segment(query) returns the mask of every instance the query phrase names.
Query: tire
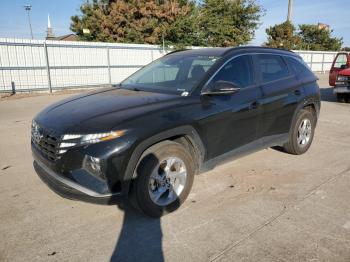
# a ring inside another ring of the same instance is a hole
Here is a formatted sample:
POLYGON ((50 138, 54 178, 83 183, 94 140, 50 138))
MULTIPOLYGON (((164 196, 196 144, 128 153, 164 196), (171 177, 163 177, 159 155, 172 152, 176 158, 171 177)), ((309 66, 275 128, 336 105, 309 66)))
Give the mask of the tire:
POLYGON ((174 211, 179 208, 181 204, 185 201, 192 187, 194 176, 196 172, 195 162, 190 153, 181 144, 170 141, 164 141, 150 148, 142 155, 141 160, 135 170, 137 177, 134 183, 133 197, 134 201, 132 203, 145 214, 151 217, 160 217, 165 214, 174 211))
POLYGON ((286 152, 291 154, 298 155, 304 154, 309 149, 311 145, 313 140, 316 123, 316 116, 308 110, 301 109, 298 113, 289 135, 289 140, 283 147, 286 152), (305 127, 305 129, 302 128, 305 127))
POLYGON ((347 97, 347 95, 342 93, 338 93, 336 94, 337 98, 337 101, 340 103, 345 103, 347 99, 346 95, 347 97))
POLYGON ((346 94, 345 101, 346 103, 350 103, 350 94, 346 94))

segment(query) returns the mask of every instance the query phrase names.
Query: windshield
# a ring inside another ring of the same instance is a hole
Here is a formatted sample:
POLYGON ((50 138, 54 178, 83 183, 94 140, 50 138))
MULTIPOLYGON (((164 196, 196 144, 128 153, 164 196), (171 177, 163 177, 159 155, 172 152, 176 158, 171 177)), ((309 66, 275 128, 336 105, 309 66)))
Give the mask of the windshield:
POLYGON ((173 55, 165 56, 144 67, 129 77, 121 83, 121 88, 134 89, 145 91, 154 91, 170 93, 177 93, 190 92, 202 79, 211 66, 220 58, 215 56, 191 55, 185 55, 175 54, 173 55))

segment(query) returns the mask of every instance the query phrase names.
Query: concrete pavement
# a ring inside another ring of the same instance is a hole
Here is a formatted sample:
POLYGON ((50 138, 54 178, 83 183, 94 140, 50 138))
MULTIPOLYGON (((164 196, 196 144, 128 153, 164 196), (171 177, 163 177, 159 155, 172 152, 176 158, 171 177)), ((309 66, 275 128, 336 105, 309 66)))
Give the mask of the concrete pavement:
POLYGON ((196 177, 191 194, 183 206, 179 210, 160 219, 151 219, 143 217, 130 208, 121 206, 102 206, 63 199, 54 193, 38 178, 33 169, 30 148, 30 125, 32 117, 47 105, 68 95, 46 95, 27 98, 0 101, 0 261, 110 261, 239 261, 350 261, 350 104, 337 104, 323 76, 321 81, 323 100, 321 113, 313 145, 307 153, 301 156, 288 155, 273 149, 268 149, 220 166, 196 177))

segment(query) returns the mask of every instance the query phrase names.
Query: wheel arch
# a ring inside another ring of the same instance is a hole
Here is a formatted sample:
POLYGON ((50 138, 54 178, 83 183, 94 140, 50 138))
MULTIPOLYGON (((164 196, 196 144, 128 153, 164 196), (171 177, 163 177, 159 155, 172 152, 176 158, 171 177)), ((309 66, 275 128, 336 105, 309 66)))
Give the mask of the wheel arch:
POLYGON ((290 128, 291 131, 292 129, 292 128, 295 123, 298 112, 302 109, 304 109, 308 110, 313 113, 314 113, 316 121, 316 124, 319 115, 320 109, 320 102, 313 99, 306 99, 304 100, 298 104, 294 112, 290 128))
POLYGON ((132 182, 132 180, 136 179, 136 174, 134 171, 138 164, 143 153, 149 148, 161 142, 168 140, 180 143, 181 144, 191 151, 190 153, 195 155, 196 159, 196 163, 199 170, 204 158, 205 154, 205 148, 203 143, 197 131, 190 125, 178 127, 172 129, 166 130, 149 137, 138 144, 134 149, 129 159, 128 164, 126 168, 124 176, 123 191, 128 194, 130 190, 130 186, 132 182))

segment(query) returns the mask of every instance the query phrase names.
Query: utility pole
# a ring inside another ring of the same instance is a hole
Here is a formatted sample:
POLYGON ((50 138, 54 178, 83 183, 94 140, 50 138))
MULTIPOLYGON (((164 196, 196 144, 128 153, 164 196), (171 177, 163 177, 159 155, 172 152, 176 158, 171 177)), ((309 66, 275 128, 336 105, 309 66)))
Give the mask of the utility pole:
POLYGON ((33 34, 31 22, 30 13, 32 6, 30 5, 24 5, 24 8, 27 13, 29 26, 30 29, 31 39, 33 39, 33 34))
POLYGON ((292 12, 293 4, 293 0, 289 0, 288 5, 288 12, 287 21, 291 22, 292 12))

